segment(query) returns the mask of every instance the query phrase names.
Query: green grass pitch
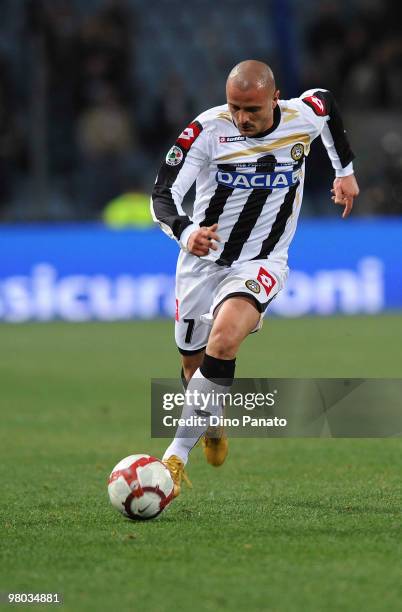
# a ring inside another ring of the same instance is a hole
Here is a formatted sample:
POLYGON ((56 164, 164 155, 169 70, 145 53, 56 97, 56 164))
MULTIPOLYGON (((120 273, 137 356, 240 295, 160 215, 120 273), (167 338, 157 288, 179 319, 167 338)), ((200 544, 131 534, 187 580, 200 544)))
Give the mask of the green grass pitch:
MULTIPOLYGON (((63 593, 65 610, 171 611, 176 610, 318 611, 401 610, 402 560, 401 497, 402 444, 400 438, 371 440, 311 439, 231 439, 229 461, 218 470, 205 464, 200 449, 195 449, 188 469, 194 488, 183 493, 158 520, 137 524, 124 519, 113 510, 107 499, 106 478, 116 462, 130 453, 144 452, 160 456, 168 441, 149 438, 150 377, 177 377, 179 369, 170 321, 105 324, 42 324, 0 327, 1 504, 0 591, 63 593)), ((402 317, 394 316, 285 320, 267 320, 262 332, 247 339, 238 360, 237 376, 284 377, 402 377, 402 317)))

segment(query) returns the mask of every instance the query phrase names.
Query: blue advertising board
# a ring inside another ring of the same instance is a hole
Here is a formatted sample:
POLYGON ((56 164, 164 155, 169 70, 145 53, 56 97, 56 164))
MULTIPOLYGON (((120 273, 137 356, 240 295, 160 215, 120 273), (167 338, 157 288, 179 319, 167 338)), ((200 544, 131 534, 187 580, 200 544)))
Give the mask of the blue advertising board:
MULTIPOLYGON (((157 228, 145 230, 110 230, 99 224, 59 225, 0 226, 0 321, 15 322, 61 319, 75 321, 98 320, 149 319, 174 315, 174 277, 178 246, 157 228)), ((289 263, 291 271, 286 287, 270 307, 270 311, 281 316, 293 317, 310 314, 326 315, 335 314, 377 313, 389 309, 402 309, 402 219, 395 218, 369 220, 301 220, 290 250, 289 263)))

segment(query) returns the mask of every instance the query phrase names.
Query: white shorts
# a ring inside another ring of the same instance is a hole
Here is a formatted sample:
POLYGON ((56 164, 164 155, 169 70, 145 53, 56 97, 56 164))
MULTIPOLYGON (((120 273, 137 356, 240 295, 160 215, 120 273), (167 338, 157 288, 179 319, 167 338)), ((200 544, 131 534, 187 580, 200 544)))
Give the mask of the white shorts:
POLYGON ((246 262, 228 267, 222 267, 210 261, 203 260, 189 253, 181 251, 177 262, 176 281, 176 313, 175 336, 176 343, 180 352, 185 355, 195 354, 205 348, 207 344, 213 321, 215 311, 219 305, 229 297, 234 296, 245 296, 254 298, 257 307, 261 315, 259 323, 253 331, 258 331, 261 327, 265 310, 269 303, 283 287, 288 275, 288 268, 269 262, 265 259, 246 262))

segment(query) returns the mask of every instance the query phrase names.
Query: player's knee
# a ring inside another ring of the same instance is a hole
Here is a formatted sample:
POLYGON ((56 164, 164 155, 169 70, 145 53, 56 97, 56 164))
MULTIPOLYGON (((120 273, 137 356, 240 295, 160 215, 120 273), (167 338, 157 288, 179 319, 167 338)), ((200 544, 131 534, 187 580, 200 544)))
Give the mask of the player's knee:
POLYGON ((236 355, 241 339, 238 335, 236 328, 232 325, 228 325, 222 326, 218 325, 212 329, 211 335, 208 343, 207 352, 217 358, 224 359, 233 359, 236 355))

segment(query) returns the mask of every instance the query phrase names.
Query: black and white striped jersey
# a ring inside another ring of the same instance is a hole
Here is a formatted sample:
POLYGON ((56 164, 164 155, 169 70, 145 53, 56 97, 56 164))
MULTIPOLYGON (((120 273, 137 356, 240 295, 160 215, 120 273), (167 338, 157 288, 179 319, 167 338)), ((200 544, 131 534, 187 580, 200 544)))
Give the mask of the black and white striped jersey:
POLYGON ((198 116, 180 135, 168 153, 157 177, 151 200, 153 218, 169 236, 177 240, 185 250, 189 234, 198 228, 218 223, 218 230, 221 240, 216 251, 211 250, 203 259, 214 261, 217 265, 230 266, 236 262, 264 259, 286 266, 288 249, 294 234, 301 205, 304 179, 304 161, 309 152, 311 142, 320 134, 337 177, 353 174, 353 155, 348 142, 338 108, 331 93, 320 88, 304 92, 300 98, 280 100, 274 111, 274 122, 271 128, 257 137, 242 137, 233 122, 227 104, 212 108, 198 116), (196 180, 196 195, 192 218, 187 217, 182 207, 183 198, 196 180))

